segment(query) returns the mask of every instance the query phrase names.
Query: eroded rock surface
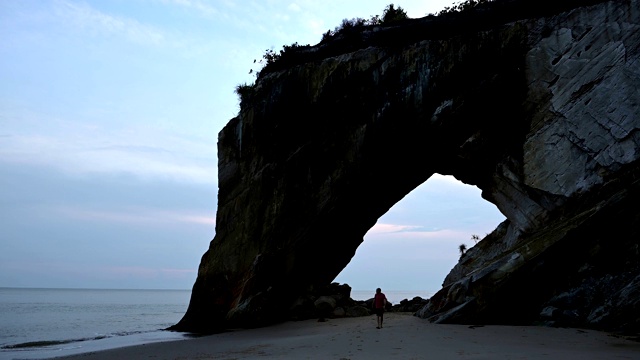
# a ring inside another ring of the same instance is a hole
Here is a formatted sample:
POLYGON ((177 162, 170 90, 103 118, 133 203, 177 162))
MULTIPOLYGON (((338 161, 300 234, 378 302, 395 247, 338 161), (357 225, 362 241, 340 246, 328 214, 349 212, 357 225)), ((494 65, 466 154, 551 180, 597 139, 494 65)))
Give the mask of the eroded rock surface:
MULTIPOLYGON (((203 257, 187 314, 173 329, 200 332, 215 331, 234 326, 260 326, 289 318, 308 295, 329 284, 350 261, 367 231, 399 200, 435 173, 451 175, 482 190, 482 196, 495 205, 508 219, 468 251, 443 282, 443 286, 417 314, 434 322, 531 324, 544 323, 634 331, 640 329, 639 169, 640 115, 640 0, 570 2, 576 7, 515 18, 484 16, 492 21, 455 28, 455 16, 448 20, 425 18, 388 28, 376 27, 364 30, 349 43, 359 44, 337 54, 328 43, 301 50, 301 61, 290 66, 262 72, 253 89, 243 99, 240 112, 218 135, 219 183, 216 235, 203 257)), ((509 5, 518 1, 495 1, 509 5)))

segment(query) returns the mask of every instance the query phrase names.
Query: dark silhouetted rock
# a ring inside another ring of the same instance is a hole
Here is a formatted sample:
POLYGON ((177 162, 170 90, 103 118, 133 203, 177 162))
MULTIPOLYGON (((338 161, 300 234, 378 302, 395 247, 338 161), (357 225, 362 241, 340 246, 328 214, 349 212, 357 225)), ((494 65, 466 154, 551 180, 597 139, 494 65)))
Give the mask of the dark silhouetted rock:
POLYGON ((366 307, 361 305, 357 305, 352 307, 351 307, 346 310, 346 316, 351 317, 359 317, 368 316, 372 314, 372 312, 366 307))

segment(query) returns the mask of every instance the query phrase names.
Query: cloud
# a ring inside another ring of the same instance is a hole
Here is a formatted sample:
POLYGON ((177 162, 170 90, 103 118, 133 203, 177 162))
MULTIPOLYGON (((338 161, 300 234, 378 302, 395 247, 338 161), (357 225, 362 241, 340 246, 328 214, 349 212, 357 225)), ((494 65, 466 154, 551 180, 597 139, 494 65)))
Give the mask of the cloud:
POLYGON ((163 267, 126 266, 112 266, 83 262, 79 263, 65 259, 64 260, 32 261, 15 261, 11 260, 0 262, 0 281, 9 281, 10 286, 41 287, 129 288, 144 289, 154 288, 187 289, 193 284, 197 274, 197 269, 186 269, 163 267))
MULTIPOLYGON (((76 126, 72 123, 62 121, 57 124, 46 125, 34 133, 17 133, 12 136, 0 138, 0 162, 30 165, 42 165, 56 168, 69 175, 80 176, 95 174, 131 174, 143 179, 165 179, 174 181, 210 184, 217 180, 216 154, 215 143, 206 138, 173 134, 163 130, 144 127, 133 127, 117 130, 108 130, 100 126, 76 126)), ((41 124, 49 124, 43 119, 41 124)))
POLYGON ((151 26, 143 24, 133 19, 110 15, 93 8, 85 3, 79 3, 68 1, 59 0, 56 4, 56 9, 57 15, 61 16, 67 22, 79 27, 84 30, 94 31, 106 35, 116 35, 121 36, 133 42, 148 45, 159 45, 166 41, 166 36, 161 30, 151 26))
POLYGON ((203 16, 210 16, 220 13, 217 9, 210 5, 205 2, 196 0, 164 0, 163 2, 172 4, 192 9, 194 9, 199 12, 203 16))
POLYGON ((310 31, 311 33, 319 36, 320 35, 326 33, 328 29, 324 22, 320 19, 310 19, 306 21, 306 26, 310 31))
POLYGON ((384 224, 379 228, 375 230, 376 226, 365 235, 365 241, 383 242, 391 239, 395 242, 436 241, 460 241, 460 239, 465 239, 470 238, 469 233, 463 230, 457 229, 438 229, 426 230, 424 226, 411 226, 384 224))
POLYGON ((135 266, 125 266, 121 267, 107 267, 100 269, 103 274, 118 277, 134 277, 137 279, 164 278, 178 278, 191 277, 196 273, 196 269, 181 269, 159 268, 154 268, 135 266))
POLYGON ((295 3, 291 3, 290 5, 289 3, 288 9, 293 12, 300 12, 302 10, 300 6, 295 3))
POLYGON ((203 225, 211 226, 215 226, 215 214, 194 213, 193 211, 163 210, 151 208, 133 207, 129 207, 119 210, 97 210, 85 207, 75 206, 60 206, 51 210, 54 212, 76 221, 91 221, 105 223, 115 223, 139 225, 145 227, 150 225, 164 227, 183 223, 203 225))
POLYGON ((197 224, 210 225, 215 226, 216 222, 216 220, 215 215, 210 216, 202 215, 184 215, 180 216, 177 216, 176 219, 181 222, 197 224))
MULTIPOLYGON (((232 39, 207 36, 202 36, 202 31, 193 31, 197 29, 211 27, 215 28, 223 20, 229 28, 236 25, 234 21, 246 21, 248 25, 252 22, 231 15, 227 12, 223 12, 203 1, 193 0, 161 0, 162 2, 188 9, 194 10, 197 14, 190 13, 178 15, 186 18, 185 23, 190 25, 175 27, 176 23, 170 20, 157 23, 153 25, 134 18, 135 14, 129 16, 107 13, 84 2, 68 0, 55 0, 53 14, 57 25, 61 24, 72 29, 73 34, 66 37, 70 39, 84 39, 86 35, 94 37, 90 42, 95 43, 95 37, 103 37, 97 40, 114 39, 148 47, 165 48, 172 52, 171 55, 177 55, 189 59, 220 56, 228 51, 221 49, 237 46, 232 39), (209 24, 196 26, 198 16, 202 17, 209 24), (217 21, 210 21, 213 17, 217 21)), ((228 1, 224 3, 232 7, 234 5, 228 1)), ((128 11, 124 5, 120 11, 128 11)))
MULTIPOLYGON (((241 2, 240 4, 233 0, 219 0, 215 1, 215 6, 211 5, 210 2, 199 0, 155 0, 173 7, 194 11, 198 16, 209 19, 215 18, 216 23, 224 23, 226 30, 231 31, 235 28, 250 29, 256 30, 256 27, 260 27, 265 20, 273 20, 271 16, 264 15, 270 13, 262 2, 241 2)), ((268 28, 262 28, 262 30, 268 31, 268 28)))
POLYGON ((393 224, 387 224, 377 223, 369 230, 368 235, 375 235, 391 233, 403 232, 407 232, 422 228, 422 226, 403 225, 393 224))

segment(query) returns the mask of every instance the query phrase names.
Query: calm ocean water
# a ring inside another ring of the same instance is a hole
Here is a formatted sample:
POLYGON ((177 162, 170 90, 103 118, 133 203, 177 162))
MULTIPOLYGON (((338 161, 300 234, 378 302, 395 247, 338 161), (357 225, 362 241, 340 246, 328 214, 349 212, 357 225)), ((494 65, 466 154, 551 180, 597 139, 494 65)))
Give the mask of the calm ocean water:
MULTIPOLYGON (((152 342, 172 340, 183 340, 189 337, 185 334, 161 330, 178 322, 184 314, 188 306, 191 290, 124 290, 0 288, 0 360, 11 359, 42 359, 152 342)), ((427 292, 413 291, 384 291, 389 301, 397 305, 401 300, 420 296, 426 299, 431 295, 427 292)), ((351 297, 356 300, 366 300, 373 297, 374 291, 352 291, 351 297)))
POLYGON ((186 339, 185 334, 161 330, 178 322, 187 310, 191 290, 113 290, 0 288, 0 359, 40 359, 159 341, 186 339))
MULTIPOLYGON (((432 292, 424 291, 418 291, 390 290, 383 290, 383 292, 387 298, 386 299, 394 305, 399 304, 402 300, 406 299, 410 300, 417 296, 418 296, 424 299, 429 299, 433 294, 432 292)), ((367 300, 373 298, 375 293, 375 289, 367 291, 357 290, 352 290, 351 294, 351 298, 355 300, 367 300)))

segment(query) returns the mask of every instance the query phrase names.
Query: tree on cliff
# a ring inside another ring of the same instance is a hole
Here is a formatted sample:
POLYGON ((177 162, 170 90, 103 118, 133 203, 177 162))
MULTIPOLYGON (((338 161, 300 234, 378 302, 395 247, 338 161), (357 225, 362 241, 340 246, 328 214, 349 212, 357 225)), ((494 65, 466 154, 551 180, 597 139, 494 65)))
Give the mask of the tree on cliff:
POLYGON ((408 19, 406 12, 403 8, 399 6, 396 8, 392 2, 383 11, 381 23, 384 24, 388 24, 394 22, 403 20, 408 19))

